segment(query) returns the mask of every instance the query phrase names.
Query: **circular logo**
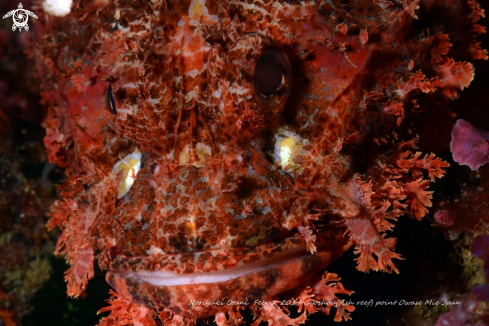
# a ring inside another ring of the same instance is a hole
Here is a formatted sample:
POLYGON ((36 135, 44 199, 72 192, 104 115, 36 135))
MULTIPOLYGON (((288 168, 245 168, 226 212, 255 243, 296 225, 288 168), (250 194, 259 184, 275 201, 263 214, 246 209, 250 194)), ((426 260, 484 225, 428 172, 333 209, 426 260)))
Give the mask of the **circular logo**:
POLYGON ((38 18, 34 13, 28 10, 23 9, 23 5, 19 2, 18 9, 10 11, 5 15, 3 17, 4 19, 8 17, 12 16, 13 20, 13 24, 12 29, 14 31, 18 28, 20 33, 23 27, 27 32, 29 30, 28 21, 28 16, 35 17, 33 18, 38 18))
POLYGON ((24 9, 17 9, 13 16, 13 20, 15 25, 20 28, 25 26, 27 24, 28 20, 28 16, 24 9))

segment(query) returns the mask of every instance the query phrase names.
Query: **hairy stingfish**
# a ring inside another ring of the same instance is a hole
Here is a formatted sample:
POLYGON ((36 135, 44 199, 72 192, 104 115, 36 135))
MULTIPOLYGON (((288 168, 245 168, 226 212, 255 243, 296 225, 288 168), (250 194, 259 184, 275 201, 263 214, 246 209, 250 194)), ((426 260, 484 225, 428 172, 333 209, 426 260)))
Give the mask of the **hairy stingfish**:
MULTIPOLYGON (((60 187, 60 197, 53 206, 48 228, 60 227, 63 231, 55 250, 72 266, 67 272, 68 295, 78 297, 92 277, 95 257, 115 292, 101 325, 125 323, 154 326, 156 318, 179 325, 214 315, 218 325, 240 322, 240 307, 286 292, 302 302, 315 300, 335 303, 335 321, 348 320, 355 307, 341 303, 338 294, 350 294, 334 273, 319 274, 350 247, 355 248, 359 271, 398 272, 393 259, 403 259, 395 250, 396 239, 387 235, 402 214, 421 220, 431 206, 430 183, 442 177, 448 164, 433 154, 417 152, 414 122, 422 110, 430 110, 428 98, 454 100, 475 76, 470 59, 487 59, 487 53, 473 37, 485 30, 475 22, 484 14, 476 1, 281 1, 75 0, 69 14, 59 18, 40 11, 36 34, 36 62, 43 85, 43 99, 50 105, 45 142, 50 161, 66 168, 66 179, 60 187), (239 302, 237 306, 194 303, 201 302, 239 302)), ((300 305, 300 317, 290 318, 287 311, 271 302, 253 308, 257 318, 275 325, 304 324, 307 315, 319 311, 328 315, 332 306, 300 305)))

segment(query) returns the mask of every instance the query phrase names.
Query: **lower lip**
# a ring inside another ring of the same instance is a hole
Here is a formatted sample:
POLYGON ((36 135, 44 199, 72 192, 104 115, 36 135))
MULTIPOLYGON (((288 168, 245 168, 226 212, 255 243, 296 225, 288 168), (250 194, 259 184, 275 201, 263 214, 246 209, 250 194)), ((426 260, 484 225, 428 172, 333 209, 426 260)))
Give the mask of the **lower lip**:
POLYGON ((279 255, 274 258, 224 271, 206 273, 184 274, 175 274, 168 272, 131 272, 109 271, 106 276, 106 280, 121 296, 132 302, 156 309, 166 308, 184 317, 200 318, 214 315, 221 312, 230 310, 233 305, 252 305, 259 301, 267 301, 275 295, 290 290, 304 283, 318 272, 327 267, 343 253, 343 243, 339 240, 337 243, 317 244, 318 252, 311 254, 302 247, 279 255))

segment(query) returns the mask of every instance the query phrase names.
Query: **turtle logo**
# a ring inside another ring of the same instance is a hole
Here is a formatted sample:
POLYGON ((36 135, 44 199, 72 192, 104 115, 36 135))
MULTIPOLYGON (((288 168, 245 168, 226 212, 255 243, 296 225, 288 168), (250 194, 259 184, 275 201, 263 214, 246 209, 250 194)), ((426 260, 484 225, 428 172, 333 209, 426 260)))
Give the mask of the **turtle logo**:
POLYGON ((7 18, 8 17, 13 16, 13 23, 12 30, 15 31, 17 27, 21 33, 23 27, 27 32, 29 29, 29 27, 27 23, 28 21, 28 16, 35 17, 33 18, 38 18, 34 13, 28 10, 23 9, 23 5, 19 2, 18 9, 10 11, 5 16, 4 14, 3 19, 7 18))

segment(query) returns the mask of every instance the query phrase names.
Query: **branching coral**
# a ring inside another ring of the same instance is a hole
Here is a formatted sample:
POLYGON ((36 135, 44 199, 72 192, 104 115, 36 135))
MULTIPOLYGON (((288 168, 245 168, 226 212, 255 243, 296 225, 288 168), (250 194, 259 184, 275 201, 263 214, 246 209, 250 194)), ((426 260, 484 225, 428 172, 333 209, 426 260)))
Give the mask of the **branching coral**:
POLYGON ((367 176, 357 176, 356 181, 357 195, 365 209, 361 216, 350 219, 345 219, 345 224, 350 233, 350 240, 346 247, 356 245, 356 253, 361 254, 357 259, 358 269, 365 272, 369 270, 398 271, 391 259, 395 258, 400 259, 399 255, 393 252, 396 240, 387 238, 385 232, 392 230, 393 225, 390 221, 396 221, 401 215, 406 214, 413 218, 419 220, 425 216, 431 206, 432 192, 426 190, 432 181, 443 176, 445 168, 450 165, 431 154, 421 158, 421 152, 415 152, 416 147, 414 138, 413 140, 401 143, 396 149, 394 154, 390 157, 378 162, 380 169, 375 179, 367 176), (423 172, 428 176, 430 180, 423 179, 423 172))

